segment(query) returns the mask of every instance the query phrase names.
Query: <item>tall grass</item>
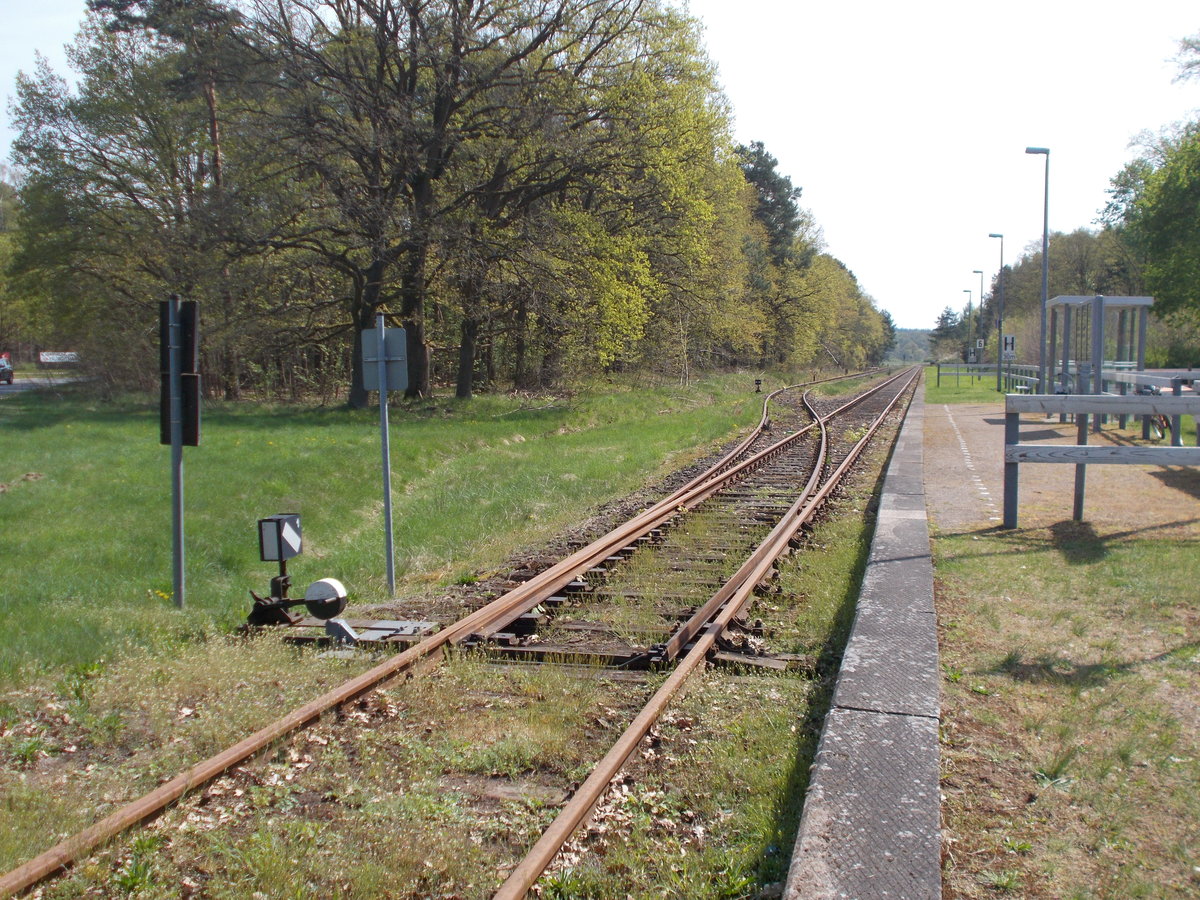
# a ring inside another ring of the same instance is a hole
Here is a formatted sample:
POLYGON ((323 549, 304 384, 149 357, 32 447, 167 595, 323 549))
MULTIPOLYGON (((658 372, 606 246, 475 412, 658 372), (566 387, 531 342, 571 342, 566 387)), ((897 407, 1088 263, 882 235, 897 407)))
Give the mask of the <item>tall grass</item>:
MULTIPOLYGON (((205 409, 202 446, 184 450, 187 613, 179 614, 172 603, 169 453, 158 442, 157 407, 136 398, 102 403, 80 391, 18 395, 0 402, 4 452, 0 459, 0 570, 6 574, 6 650, 0 658, 0 685, 22 678, 21 671, 73 667, 104 656, 128 642, 152 644, 238 624, 248 608, 250 588, 264 593, 275 564, 259 562, 255 520, 276 512, 302 514, 305 553, 288 563, 295 585, 331 575, 346 583, 353 604, 384 599, 381 466, 378 411, 251 404, 211 404, 205 409)), ((619 496, 720 442, 756 419, 760 406, 749 378, 726 375, 683 388, 672 386, 544 398, 484 397, 466 402, 437 400, 409 404, 391 411, 391 464, 399 592, 412 593, 463 573, 496 566, 513 547, 538 542, 578 520, 586 509, 619 496)))

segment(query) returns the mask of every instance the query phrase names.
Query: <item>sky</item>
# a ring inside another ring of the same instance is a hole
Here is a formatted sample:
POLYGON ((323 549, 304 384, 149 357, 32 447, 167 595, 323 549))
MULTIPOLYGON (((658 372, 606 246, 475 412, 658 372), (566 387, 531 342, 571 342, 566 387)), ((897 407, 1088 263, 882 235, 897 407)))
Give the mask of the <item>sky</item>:
MULTIPOLYGON (((824 233, 827 251, 849 266, 863 287, 901 328, 932 328, 941 309, 979 302, 979 269, 988 285, 1000 266, 1000 242, 987 234, 1002 233, 1007 264, 1041 241, 1046 157, 1024 154, 1026 146, 1049 147, 1049 222, 1052 232, 1093 226, 1111 179, 1138 152, 1130 144, 1140 134, 1193 118, 1200 107, 1200 81, 1175 83, 1179 39, 1200 32, 1200 7, 1192 0, 1012 0, 986 4, 972 0, 678 0, 705 24, 705 43, 734 112, 737 141, 761 140, 796 186, 824 233)), ((0 94, 12 99, 17 70, 32 71, 37 50, 60 72, 67 72, 63 45, 70 41, 83 15, 84 0, 0 0, 0 94)), ((6 116, 0 132, 0 159, 6 160, 13 135, 6 116)))

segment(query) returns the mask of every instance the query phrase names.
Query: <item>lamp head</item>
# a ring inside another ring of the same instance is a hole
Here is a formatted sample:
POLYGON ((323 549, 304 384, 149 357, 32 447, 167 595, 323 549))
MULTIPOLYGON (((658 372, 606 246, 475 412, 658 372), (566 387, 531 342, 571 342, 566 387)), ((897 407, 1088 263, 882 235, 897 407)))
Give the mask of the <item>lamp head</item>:
POLYGON ((1003 239, 1003 234, 994 233, 990 233, 988 236, 991 238, 999 238, 1003 239))
POLYGON ((1049 149, 1041 147, 1027 147, 1025 151, 1028 154, 1040 154, 1049 155, 1049 149))
POLYGON ((972 270, 973 275, 974 274, 984 274, 982 270, 972 270))

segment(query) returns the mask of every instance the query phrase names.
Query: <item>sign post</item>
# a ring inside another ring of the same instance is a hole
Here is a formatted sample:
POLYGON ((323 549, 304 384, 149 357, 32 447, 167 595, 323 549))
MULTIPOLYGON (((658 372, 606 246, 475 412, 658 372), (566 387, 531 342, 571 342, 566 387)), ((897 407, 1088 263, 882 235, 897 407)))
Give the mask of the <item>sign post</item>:
POLYGON ((377 390, 379 394, 384 512, 386 574, 389 597, 395 596, 395 573, 390 466, 390 444, 387 394, 389 390, 405 390, 408 384, 406 350, 406 331, 402 328, 386 329, 384 313, 378 313, 376 328, 361 331, 364 387, 368 390, 377 390))
POLYGON ((199 372, 198 304, 194 301, 182 301, 173 293, 168 300, 160 302, 160 370, 162 378, 160 393, 160 442, 171 446, 173 581, 174 604, 181 610, 185 606, 183 484, 183 445, 199 446, 200 377, 199 372))

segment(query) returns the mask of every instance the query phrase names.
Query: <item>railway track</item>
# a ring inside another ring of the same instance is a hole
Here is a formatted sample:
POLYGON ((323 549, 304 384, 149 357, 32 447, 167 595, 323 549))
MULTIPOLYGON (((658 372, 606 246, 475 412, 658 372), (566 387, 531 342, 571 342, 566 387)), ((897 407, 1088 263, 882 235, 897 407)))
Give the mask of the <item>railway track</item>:
POLYGON ((887 414, 901 399, 915 376, 909 372, 883 382, 849 401, 818 400, 794 395, 768 398, 759 428, 717 464, 653 506, 500 597, 215 756, 196 765, 0 879, 0 897, 18 893, 64 869, 108 839, 155 816, 172 803, 325 714, 440 660, 449 647, 475 647, 504 658, 540 661, 579 658, 627 669, 674 667, 666 681, 576 793, 527 858, 510 875, 497 897, 522 897, 589 811, 687 678, 718 648, 720 639, 733 627, 754 631, 743 615, 756 590, 767 584, 777 560, 791 548, 887 414))

